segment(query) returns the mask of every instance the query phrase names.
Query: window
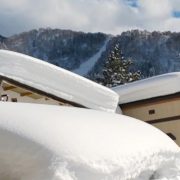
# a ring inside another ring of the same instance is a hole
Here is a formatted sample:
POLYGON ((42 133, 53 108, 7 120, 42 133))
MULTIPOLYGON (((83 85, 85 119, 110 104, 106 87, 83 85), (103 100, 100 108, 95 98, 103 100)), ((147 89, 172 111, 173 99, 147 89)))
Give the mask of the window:
POLYGON ((11 102, 17 102, 17 98, 11 98, 11 102))
POLYGON ((152 110, 149 110, 149 115, 155 114, 155 110, 154 109, 150 109, 152 110))
POLYGON ((5 101, 3 102, 8 101, 8 95, 6 94, 4 94, 0 96, 0 101, 5 101))
POLYGON ((172 140, 176 140, 175 134, 174 136, 172 133, 167 133, 167 134, 172 140))

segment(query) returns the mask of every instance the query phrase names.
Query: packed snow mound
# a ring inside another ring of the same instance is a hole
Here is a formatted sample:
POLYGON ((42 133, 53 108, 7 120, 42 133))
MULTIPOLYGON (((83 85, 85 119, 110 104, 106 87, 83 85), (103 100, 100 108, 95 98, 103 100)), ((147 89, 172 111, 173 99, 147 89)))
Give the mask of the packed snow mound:
POLYGON ((159 179, 163 180, 170 179, 180 179, 180 160, 179 147, 167 136, 159 130, 145 123, 126 116, 98 111, 79 108, 62 107, 49 105, 28 104, 1 102, 0 105, 0 166, 0 179, 13 180, 11 179, 24 180, 83 180, 138 180, 159 179))
POLYGON ((89 108, 111 112, 115 112, 117 107, 118 101, 119 96, 113 91, 92 81, 89 80, 71 72, 48 63, 32 57, 18 53, 5 50, 0 50, 0 76, 4 76, 26 85, 63 99, 82 105, 89 108))
POLYGON ((112 88, 115 92, 119 94, 119 103, 122 104, 137 101, 151 98, 163 96, 173 94, 180 92, 180 72, 175 72, 173 73, 169 73, 141 80, 133 82, 128 84, 122 85, 112 88))

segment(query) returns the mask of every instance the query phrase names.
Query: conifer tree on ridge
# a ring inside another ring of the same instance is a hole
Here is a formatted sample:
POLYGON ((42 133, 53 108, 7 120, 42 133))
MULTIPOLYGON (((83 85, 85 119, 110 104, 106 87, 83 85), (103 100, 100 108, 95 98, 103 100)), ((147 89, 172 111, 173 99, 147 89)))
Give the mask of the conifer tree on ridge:
POLYGON ((118 44, 116 44, 114 48, 110 53, 104 67, 102 74, 102 76, 97 78, 96 81, 101 84, 108 87, 115 87, 115 86, 127 83, 132 82, 136 80, 139 80, 141 75, 140 71, 135 72, 131 72, 130 73, 129 68, 132 64, 132 60, 128 59, 126 60, 123 55, 121 50, 120 49, 118 44))

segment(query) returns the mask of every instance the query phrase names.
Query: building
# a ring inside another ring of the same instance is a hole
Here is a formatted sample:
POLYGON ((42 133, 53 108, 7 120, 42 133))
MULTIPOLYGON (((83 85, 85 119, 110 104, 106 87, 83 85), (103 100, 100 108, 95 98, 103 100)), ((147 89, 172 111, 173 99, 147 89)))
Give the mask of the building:
POLYGON ((48 63, 32 57, 18 53, 5 50, 0 50, 0 97, 1 101, 32 103, 59 105, 71 106, 82 107, 93 109, 101 110, 111 112, 115 112, 117 108, 118 100, 118 95, 113 91, 89 80, 73 73, 48 63))
POLYGON ((128 84, 119 86, 112 89, 119 94, 119 106, 121 107, 123 114, 142 120, 155 126, 163 131, 168 135, 174 140, 175 140, 178 145, 180 145, 180 72, 175 73, 170 73, 138 81, 128 84))

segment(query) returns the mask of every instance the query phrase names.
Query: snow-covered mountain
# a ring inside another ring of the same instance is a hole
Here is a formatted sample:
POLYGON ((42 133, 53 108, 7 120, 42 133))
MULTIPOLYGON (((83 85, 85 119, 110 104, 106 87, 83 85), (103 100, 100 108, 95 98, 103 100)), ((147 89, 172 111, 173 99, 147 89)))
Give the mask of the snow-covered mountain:
POLYGON ((0 49, 7 49, 27 54, 39 58, 64 68, 75 72, 87 77, 87 73, 91 78, 94 73, 99 73, 102 69, 107 56, 112 49, 113 45, 118 42, 126 58, 130 58, 134 61, 133 70, 140 70, 145 78, 146 77, 152 76, 169 72, 180 71, 180 33, 162 32, 151 32, 135 30, 124 32, 121 35, 113 36, 101 33, 90 33, 76 32, 68 30, 50 29, 41 29, 37 30, 34 30, 16 35, 6 38, 0 35, 0 49))
POLYGON ((0 40, 0 48, 7 49, 23 53, 49 62, 62 67, 66 69, 71 70, 78 68, 79 66, 90 58, 99 51, 104 44, 107 38, 107 35, 100 33, 93 34, 89 33, 86 34, 82 32, 74 32, 69 30, 47 29, 41 29, 37 30, 34 30, 20 34, 12 36, 6 39, 0 40))
POLYGON ((140 69, 142 73, 145 77, 161 74, 163 74, 169 72, 180 71, 180 33, 162 32, 164 33, 156 32, 152 32, 152 33, 145 31, 140 31, 134 30, 136 31, 130 31, 122 33, 120 37, 119 35, 117 38, 121 44, 122 50, 126 56, 131 58, 136 62, 134 62, 136 69, 140 69))

